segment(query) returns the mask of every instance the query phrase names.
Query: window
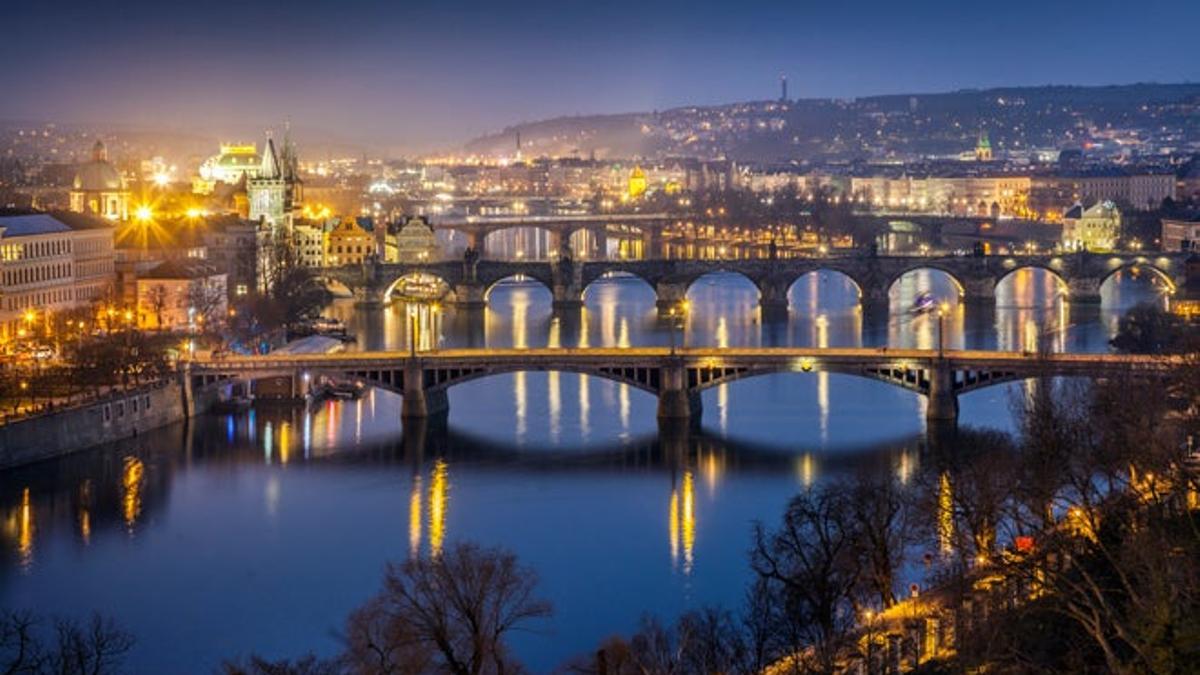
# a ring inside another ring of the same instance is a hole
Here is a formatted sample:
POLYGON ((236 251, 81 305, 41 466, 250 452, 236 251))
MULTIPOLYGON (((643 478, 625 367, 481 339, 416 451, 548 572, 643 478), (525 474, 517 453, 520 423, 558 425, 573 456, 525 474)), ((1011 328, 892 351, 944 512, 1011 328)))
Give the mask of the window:
POLYGON ((125 409, 124 402, 120 402, 116 404, 116 417, 121 419, 124 415, 125 409))
POLYGON ((144 395, 143 400, 143 408, 148 411, 151 407, 151 400, 149 395, 144 395))
POLYGON ((112 417, 111 405, 106 404, 103 409, 103 414, 104 422, 107 423, 111 421, 112 417))
POLYGON ((137 413, 139 406, 139 402, 136 397, 131 400, 131 409, 133 413, 137 413))

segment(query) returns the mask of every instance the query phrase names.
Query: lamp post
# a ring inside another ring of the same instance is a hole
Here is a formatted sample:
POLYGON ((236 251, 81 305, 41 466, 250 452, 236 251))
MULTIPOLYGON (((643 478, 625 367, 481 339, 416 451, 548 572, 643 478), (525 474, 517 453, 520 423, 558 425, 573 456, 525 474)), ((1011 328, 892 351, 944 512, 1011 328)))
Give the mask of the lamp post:
POLYGON ((937 313, 938 319, 938 354, 939 358, 944 358, 944 323, 945 317, 949 310, 949 305, 945 301, 939 304, 937 313))
MULTIPOLYGON (((685 298, 669 308, 668 314, 671 324, 670 339, 670 353, 673 357, 676 353, 676 331, 682 329, 685 320, 689 304, 685 298)), ((686 335, 682 341, 686 342, 686 335)), ((681 346, 687 346, 683 343, 681 346)))

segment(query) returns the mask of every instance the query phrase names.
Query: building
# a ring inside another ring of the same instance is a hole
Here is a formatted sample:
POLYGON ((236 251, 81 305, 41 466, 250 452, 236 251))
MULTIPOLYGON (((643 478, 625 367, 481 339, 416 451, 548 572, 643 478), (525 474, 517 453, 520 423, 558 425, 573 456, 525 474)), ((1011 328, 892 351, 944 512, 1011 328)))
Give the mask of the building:
POLYGON ((978 161, 991 161, 993 158, 993 153, 988 134, 985 130, 984 132, 980 132, 975 150, 975 159, 978 161))
POLYGON ((645 171, 639 166, 635 166, 632 171, 628 179, 627 195, 631 199, 637 199, 641 197, 646 193, 647 187, 647 177, 645 171))
POLYGON ((326 233, 324 264, 333 267, 347 265, 360 265, 369 258, 375 255, 375 237, 352 217, 346 217, 326 233))
POLYGON ((1108 170, 1092 173, 1069 175, 1046 175, 1034 177, 1030 197, 1031 208, 1044 212, 1053 212, 1075 203, 1087 204, 1096 202, 1111 201, 1125 205, 1136 210, 1153 210, 1159 208, 1164 200, 1176 198, 1177 181, 1175 174, 1129 174, 1119 170, 1108 170))
POLYGON ((171 260, 160 264, 137 278, 137 324, 140 328, 155 330, 197 330, 207 325, 214 325, 224 320, 228 311, 227 275, 212 264, 202 260, 171 260))
POLYGON ((211 194, 219 182, 228 185, 235 185, 246 179, 257 177, 260 169, 262 160, 255 144, 226 144, 222 143, 218 154, 208 158, 200 166, 198 171, 199 177, 193 181, 193 191, 200 194, 211 194))
POLYGON ((234 216, 208 217, 202 236, 206 252, 206 260, 227 275, 227 285, 234 296, 242 296, 259 287, 263 266, 270 255, 269 247, 272 241, 269 229, 259 223, 234 216))
POLYGON ((285 132, 282 153, 277 152, 274 140, 268 136, 256 176, 246 175, 246 189, 248 201, 248 219, 263 222, 273 228, 291 229, 295 215, 301 210, 303 200, 303 183, 299 177, 299 161, 295 147, 290 138, 290 132, 285 132))
POLYGON ((297 221, 293 226, 292 235, 295 248, 301 266, 312 268, 324 267, 325 261, 325 229, 324 224, 318 221, 297 221))
POLYGON ((69 226, 74 232, 71 243, 74 272, 74 299, 77 304, 89 304, 101 300, 113 291, 115 279, 115 231, 111 224, 101 219, 69 213, 57 213, 53 217, 69 226))
POLYGON ((427 221, 420 217, 413 217, 405 220, 397 229, 393 237, 395 253, 393 257, 388 255, 388 262, 427 262, 433 260, 437 257, 438 247, 434 231, 427 221))
POLYGON ((1077 203, 1063 215, 1062 244, 1063 248, 1072 251, 1108 251, 1115 248, 1119 239, 1121 230, 1121 213, 1112 201, 1103 201, 1085 209, 1077 203))
POLYGON ((1162 250, 1170 252, 1196 250, 1200 248, 1197 244, 1200 240, 1200 213, 1189 218, 1162 219, 1161 224, 1161 242, 1162 250))
POLYGON ((6 342, 32 327, 33 322, 48 320, 49 314, 85 305, 105 295, 114 282, 113 229, 102 221, 73 214, 29 213, 0 217, 0 337, 6 342))
POLYGON ((247 178, 246 187, 248 198, 248 218, 252 221, 262 222, 272 228, 291 228, 290 214, 287 209, 287 186, 273 140, 268 138, 262 157, 257 176, 247 178))
POLYGON ((108 160, 106 148, 102 141, 97 140, 93 147, 91 160, 79 166, 74 177, 69 195, 70 210, 77 213, 85 213, 99 216, 112 220, 127 220, 129 215, 129 193, 124 180, 120 173, 108 160))

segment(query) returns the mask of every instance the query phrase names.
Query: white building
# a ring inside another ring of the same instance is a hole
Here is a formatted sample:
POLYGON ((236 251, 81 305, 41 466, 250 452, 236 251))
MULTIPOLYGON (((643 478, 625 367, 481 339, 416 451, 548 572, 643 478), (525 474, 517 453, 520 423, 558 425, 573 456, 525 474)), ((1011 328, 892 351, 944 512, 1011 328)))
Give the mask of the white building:
POLYGON ((85 305, 103 296, 111 287, 115 279, 113 251, 113 227, 93 217, 65 214, 30 213, 32 214, 0 217, 0 337, 6 341, 19 335, 22 329, 29 329, 34 322, 44 322, 50 313, 85 305))

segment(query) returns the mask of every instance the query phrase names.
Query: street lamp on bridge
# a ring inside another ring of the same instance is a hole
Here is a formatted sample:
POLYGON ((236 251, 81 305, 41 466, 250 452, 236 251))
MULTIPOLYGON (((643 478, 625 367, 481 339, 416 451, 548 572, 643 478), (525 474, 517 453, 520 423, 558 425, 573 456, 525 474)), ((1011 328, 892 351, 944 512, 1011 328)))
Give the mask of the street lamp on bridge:
MULTIPOLYGON (((669 308, 668 314, 671 325, 671 332, 670 353, 673 357, 676 352, 676 331, 683 328, 690 305, 688 300, 684 299, 669 308)), ((683 335, 683 342, 686 342, 686 335, 683 335)))
POLYGON ((945 345, 944 338, 944 324, 946 315, 949 313, 949 304, 943 300, 938 306, 937 314, 938 318, 938 354, 939 358, 944 358, 944 349, 945 345))

